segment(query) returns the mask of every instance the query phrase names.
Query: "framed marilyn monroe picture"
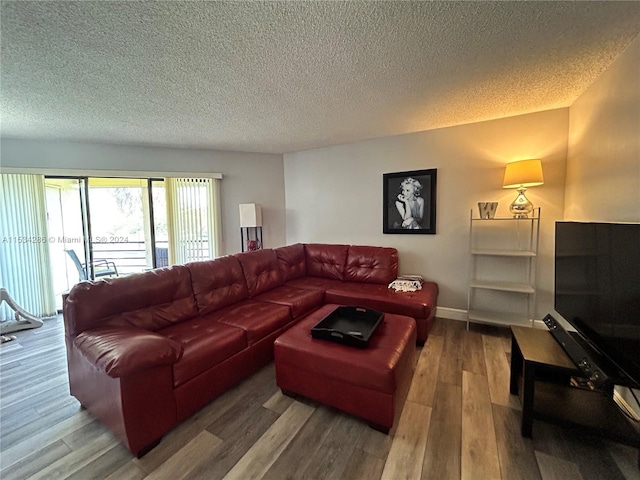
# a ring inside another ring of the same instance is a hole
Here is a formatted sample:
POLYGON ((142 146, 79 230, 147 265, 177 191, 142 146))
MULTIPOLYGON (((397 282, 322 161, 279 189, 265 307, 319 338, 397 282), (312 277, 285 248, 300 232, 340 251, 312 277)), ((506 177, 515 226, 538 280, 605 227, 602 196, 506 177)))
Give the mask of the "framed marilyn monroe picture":
POLYGON ((429 169, 383 174, 383 234, 436 234, 436 191, 437 169, 429 169))

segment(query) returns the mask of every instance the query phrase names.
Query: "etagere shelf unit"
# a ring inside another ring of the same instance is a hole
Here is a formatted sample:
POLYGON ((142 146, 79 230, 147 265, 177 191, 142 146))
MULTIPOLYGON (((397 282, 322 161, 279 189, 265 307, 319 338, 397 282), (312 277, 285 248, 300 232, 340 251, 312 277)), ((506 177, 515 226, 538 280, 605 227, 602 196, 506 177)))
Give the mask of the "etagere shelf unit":
POLYGON ((470 213, 468 303, 467 329, 470 322, 509 325, 533 326, 536 291, 536 263, 538 251, 540 223, 540 208, 536 208, 528 218, 499 217, 495 218, 474 218, 472 209, 470 213))

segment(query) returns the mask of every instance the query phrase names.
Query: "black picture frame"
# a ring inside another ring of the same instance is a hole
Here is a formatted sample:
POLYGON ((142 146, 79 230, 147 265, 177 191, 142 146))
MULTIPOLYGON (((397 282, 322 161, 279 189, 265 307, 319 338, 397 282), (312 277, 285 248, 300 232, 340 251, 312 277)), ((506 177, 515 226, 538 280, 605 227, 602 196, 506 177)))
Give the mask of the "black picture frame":
POLYGON ((436 205, 437 169, 427 169, 425 170, 418 170, 383 174, 383 234, 436 234, 436 205), (405 193, 418 190, 408 200, 403 198, 403 187, 407 186, 405 193), (418 216, 422 211, 422 219, 418 216), (406 212, 404 217, 402 211, 406 212))

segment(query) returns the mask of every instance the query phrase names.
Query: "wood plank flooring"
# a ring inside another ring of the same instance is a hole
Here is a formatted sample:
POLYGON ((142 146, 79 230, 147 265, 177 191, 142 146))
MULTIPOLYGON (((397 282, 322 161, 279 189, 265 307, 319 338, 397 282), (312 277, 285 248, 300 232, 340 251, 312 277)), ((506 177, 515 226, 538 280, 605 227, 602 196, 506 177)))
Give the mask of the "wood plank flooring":
POLYGON ((41 329, 17 332, 17 340, 0 345, 0 479, 164 479, 255 479, 274 480, 297 479, 481 479, 640 479, 637 449, 558 426, 535 421, 533 440, 520 437, 520 403, 508 392, 509 330, 475 325, 468 332, 463 322, 438 319, 427 344, 418 351, 416 371, 397 430, 388 436, 368 427, 363 421, 311 401, 283 396, 275 385, 274 365, 270 364, 199 411, 169 432, 158 446, 141 459, 135 458, 69 394, 61 317, 46 322, 41 329))

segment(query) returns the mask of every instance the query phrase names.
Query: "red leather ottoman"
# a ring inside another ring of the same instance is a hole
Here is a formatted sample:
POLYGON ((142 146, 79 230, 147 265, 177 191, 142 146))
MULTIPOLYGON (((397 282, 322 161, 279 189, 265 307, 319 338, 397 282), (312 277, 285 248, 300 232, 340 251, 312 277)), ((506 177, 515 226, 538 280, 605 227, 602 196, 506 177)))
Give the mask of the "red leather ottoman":
POLYGON ((413 375, 415 364, 416 325, 414 318, 386 313, 383 322, 371 338, 368 348, 361 349, 313 338, 310 331, 313 326, 339 306, 328 304, 310 314, 277 338, 274 345, 274 352, 277 384, 285 394, 298 394, 365 419, 372 427, 387 433, 400 413, 413 375))

